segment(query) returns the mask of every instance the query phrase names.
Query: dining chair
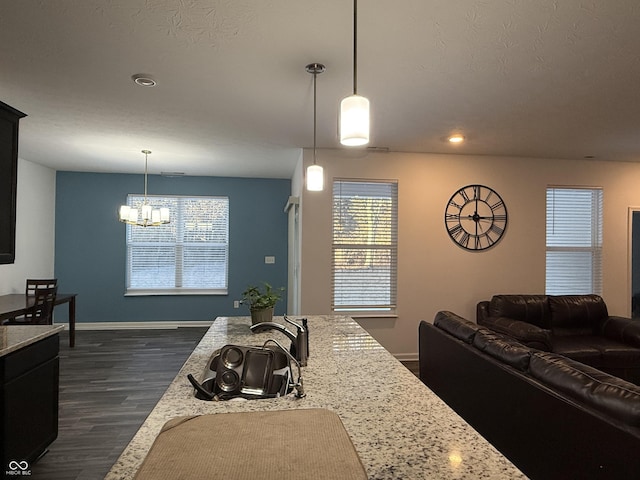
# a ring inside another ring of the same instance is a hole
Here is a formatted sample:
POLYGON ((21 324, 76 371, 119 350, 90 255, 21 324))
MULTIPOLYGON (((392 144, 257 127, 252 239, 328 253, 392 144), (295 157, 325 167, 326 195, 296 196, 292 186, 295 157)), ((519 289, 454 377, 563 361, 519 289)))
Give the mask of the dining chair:
POLYGON ((57 292, 57 279, 27 279, 25 292, 27 299, 33 298, 34 305, 22 316, 7 320, 3 325, 51 325, 53 322, 52 314, 57 292))
POLYGON ((57 279, 26 279, 26 285, 25 292, 27 296, 35 296, 38 290, 45 289, 49 289, 57 286, 57 279))

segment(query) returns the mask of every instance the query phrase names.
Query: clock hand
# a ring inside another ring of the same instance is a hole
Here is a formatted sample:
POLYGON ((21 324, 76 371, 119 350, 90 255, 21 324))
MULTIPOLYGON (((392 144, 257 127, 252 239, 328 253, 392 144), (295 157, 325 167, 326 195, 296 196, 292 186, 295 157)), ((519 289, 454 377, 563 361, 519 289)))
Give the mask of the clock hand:
POLYGON ((477 215, 469 215, 465 217, 467 218, 476 220, 492 220, 493 218, 493 216, 480 216, 476 214, 477 215))

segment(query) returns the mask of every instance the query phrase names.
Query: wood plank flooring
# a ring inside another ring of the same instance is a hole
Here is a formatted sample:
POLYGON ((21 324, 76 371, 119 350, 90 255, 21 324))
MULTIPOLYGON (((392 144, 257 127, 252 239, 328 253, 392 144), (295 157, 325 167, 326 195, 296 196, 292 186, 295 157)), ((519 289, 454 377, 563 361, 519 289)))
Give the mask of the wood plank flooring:
POLYGON ((60 359, 59 436, 51 445, 47 454, 31 466, 32 480, 102 480, 176 375, 208 328, 195 327, 161 330, 107 330, 97 331, 81 330, 76 332, 76 348, 70 349, 65 335, 61 335, 60 359))
POLYGON ((419 361, 402 361, 401 363, 412 372, 415 376, 419 378, 419 361))

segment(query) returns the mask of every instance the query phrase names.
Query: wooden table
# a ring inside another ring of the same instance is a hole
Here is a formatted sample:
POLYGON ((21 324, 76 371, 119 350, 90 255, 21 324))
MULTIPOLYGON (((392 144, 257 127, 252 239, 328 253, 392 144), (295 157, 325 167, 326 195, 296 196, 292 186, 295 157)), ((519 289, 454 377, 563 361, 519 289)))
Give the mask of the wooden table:
MULTIPOLYGON (((0 296, 0 323, 6 319, 17 317, 26 314, 24 313, 34 306, 34 299, 31 295, 29 297, 24 294, 9 294, 0 296)), ((75 329, 76 293, 58 293, 54 305, 60 305, 65 303, 69 303, 69 347, 75 347, 75 329)))

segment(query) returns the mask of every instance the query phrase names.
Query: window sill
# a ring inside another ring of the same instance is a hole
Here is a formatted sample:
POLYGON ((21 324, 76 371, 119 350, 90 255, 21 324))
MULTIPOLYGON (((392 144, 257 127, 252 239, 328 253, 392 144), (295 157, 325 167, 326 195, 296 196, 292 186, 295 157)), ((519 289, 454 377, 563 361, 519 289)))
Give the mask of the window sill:
POLYGON ((170 296, 193 295, 228 295, 228 289, 211 289, 207 290, 197 289, 165 289, 161 290, 145 289, 132 289, 125 292, 124 296, 170 296))
POLYGON ((350 317, 354 319, 383 318, 395 319, 399 317, 396 312, 374 312, 352 311, 334 311, 333 313, 336 315, 342 315, 350 317))

